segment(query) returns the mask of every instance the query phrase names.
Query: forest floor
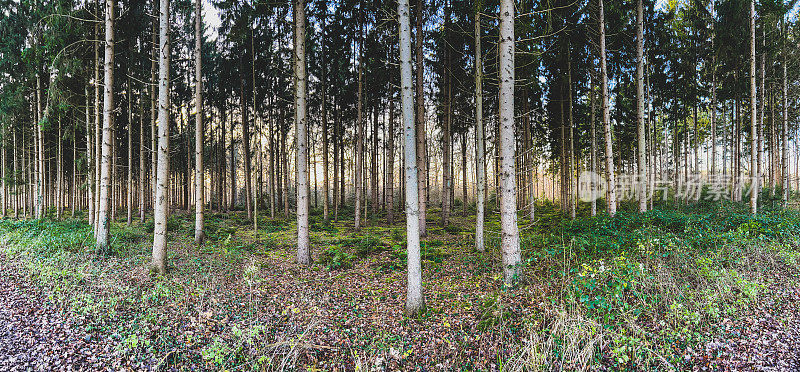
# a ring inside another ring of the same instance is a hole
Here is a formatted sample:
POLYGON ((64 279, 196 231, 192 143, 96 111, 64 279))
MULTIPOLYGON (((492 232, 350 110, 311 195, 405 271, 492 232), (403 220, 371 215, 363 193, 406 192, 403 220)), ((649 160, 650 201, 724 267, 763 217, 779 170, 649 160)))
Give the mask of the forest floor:
POLYGON ((643 214, 621 211, 617 217, 566 219, 551 205, 541 205, 535 222, 521 221, 525 283, 516 289, 504 289, 499 275, 498 227, 495 215, 488 224, 488 252, 475 252, 472 242, 473 218, 454 216, 448 225, 440 226, 436 209, 429 216, 429 234, 423 246, 424 289, 428 311, 420 318, 403 317, 405 282, 404 224, 389 226, 375 218, 360 233, 352 230, 352 214, 342 213, 337 223, 324 223, 318 213, 312 213, 313 266, 305 268, 294 263, 293 222, 260 217, 257 235, 243 213, 207 215, 208 240, 200 249, 192 244, 193 215, 176 212, 170 219, 169 273, 161 277, 148 271, 152 223, 112 223, 114 253, 100 256, 93 249, 90 227, 81 221, 0 221, 0 370, 297 370, 320 371, 365 370, 800 370, 800 213, 776 209, 751 217, 741 207, 731 204, 706 204, 689 207, 664 206, 643 214))

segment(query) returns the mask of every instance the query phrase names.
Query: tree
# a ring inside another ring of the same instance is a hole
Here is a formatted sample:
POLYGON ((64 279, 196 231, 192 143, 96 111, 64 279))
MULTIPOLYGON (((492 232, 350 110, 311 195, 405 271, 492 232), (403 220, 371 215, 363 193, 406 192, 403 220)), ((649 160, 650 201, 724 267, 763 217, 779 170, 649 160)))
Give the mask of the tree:
POLYGON ((514 28, 514 0, 500 0, 500 40, 498 49, 499 57, 499 85, 500 159, 501 214, 502 262, 504 282, 506 286, 514 286, 521 278, 521 258, 519 234, 516 211, 517 198, 516 191, 515 149, 514 87, 515 81, 514 47, 515 43, 514 28))
POLYGON ((750 170, 752 177, 750 195, 750 208, 751 214, 757 214, 757 203, 759 191, 759 180, 757 156, 758 147, 756 99, 757 90, 756 85, 756 44, 755 0, 751 0, 750 3, 750 95, 751 146, 751 166, 750 170))
POLYGON ((638 175, 637 184, 639 212, 645 212, 647 209, 647 167, 645 153, 645 134, 644 99, 644 71, 643 34, 643 9, 642 0, 637 0, 637 15, 636 19, 637 25, 637 35, 636 39, 637 55, 636 78, 637 92, 637 120, 638 138, 637 155, 638 175))
POLYGON ((485 145, 483 119, 483 90, 482 85, 483 73, 481 43, 481 20, 480 16, 482 9, 482 0, 477 0, 475 8, 475 16, 474 20, 475 26, 474 36, 475 40, 475 123, 476 143, 476 167, 477 185, 476 196, 477 200, 476 205, 476 225, 475 242, 476 250, 481 251, 485 250, 484 240, 485 196, 485 184, 486 180, 485 171, 486 162, 485 157, 485 145))
POLYGON ((157 158, 156 195, 154 210, 154 234, 152 256, 152 265, 155 270, 162 274, 166 273, 166 244, 168 203, 169 171, 169 134, 170 106, 170 15, 169 0, 161 0, 159 15, 159 67, 158 106, 158 139, 157 158))
POLYGON ((196 111, 195 114, 195 244, 201 245, 205 237, 204 230, 204 177, 203 156, 204 136, 203 121, 204 111, 202 89, 203 91, 202 58, 202 5, 201 0, 195 0, 195 98, 196 111))
POLYGON ((304 0, 294 0, 295 51, 294 56, 296 78, 295 83, 295 118, 297 150, 296 154, 297 190, 297 259, 298 263, 305 265, 311 264, 308 218, 309 208, 309 192, 308 178, 307 121, 306 88, 307 85, 305 41, 306 37, 305 24, 306 20, 304 0))
POLYGON ((114 6, 114 0, 106 0, 105 25, 104 93, 102 142, 101 175, 101 180, 99 202, 99 220, 97 226, 97 234, 96 241, 98 250, 105 252, 109 251, 110 237, 110 230, 109 211, 111 200, 111 180, 112 146, 114 111, 114 6))
POLYGON ((420 231, 418 190, 417 186, 418 180, 415 125, 412 83, 411 58, 410 6, 408 0, 398 0, 399 30, 399 43, 401 86, 401 109, 404 132, 405 172, 405 198, 407 254, 407 283, 406 306, 405 312, 408 317, 415 316, 425 311, 425 303, 422 290, 422 275, 420 245, 420 231))
POLYGON ((617 208, 615 175, 614 160, 612 146, 612 131, 610 119, 610 112, 608 90, 608 75, 606 61, 606 41, 603 0, 599 0, 599 6, 600 49, 601 80, 602 82, 601 88, 604 132, 605 140, 606 175, 608 188, 607 193, 607 211, 609 215, 614 216, 617 208))

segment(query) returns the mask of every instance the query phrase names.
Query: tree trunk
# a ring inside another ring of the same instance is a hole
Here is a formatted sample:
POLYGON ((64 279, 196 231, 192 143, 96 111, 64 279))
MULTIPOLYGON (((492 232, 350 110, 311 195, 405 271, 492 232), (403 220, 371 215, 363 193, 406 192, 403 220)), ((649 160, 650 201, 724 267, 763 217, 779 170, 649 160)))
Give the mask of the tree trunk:
POLYGON ((482 59, 481 41, 482 33, 480 24, 481 20, 480 14, 483 8, 482 0, 477 0, 475 8, 474 30, 475 52, 475 117, 476 157, 475 161, 476 167, 476 215, 475 244, 476 250, 481 252, 485 251, 484 236, 485 203, 486 185, 486 177, 485 173, 486 169, 485 148, 483 113, 483 99, 482 82, 483 78, 482 59))
POLYGON ((783 24, 782 47, 783 62, 782 65, 783 72, 782 87, 782 96, 783 100, 782 109, 782 126, 781 131, 782 135, 781 146, 781 183, 783 191, 782 195, 782 199, 784 203, 788 202, 790 184, 789 184, 788 151, 788 94, 786 44, 786 26, 783 24))
POLYGON ((447 226, 451 210, 452 199, 450 197, 450 191, 453 183, 451 153, 451 131, 452 109, 452 76, 451 72, 452 68, 450 60, 450 47, 448 44, 449 40, 450 14, 451 8, 449 3, 445 5, 444 26, 445 70, 444 75, 446 87, 445 118, 444 127, 442 133, 442 164, 443 172, 442 192, 441 196, 442 200, 441 223, 442 226, 447 226))
POLYGON ((159 93, 158 124, 158 138, 159 136, 156 197, 154 209, 154 218, 155 222, 153 243, 152 262, 153 269, 162 274, 166 273, 166 245, 168 201, 169 175, 169 138, 170 82, 169 68, 170 64, 170 15, 169 0, 161 0, 160 5, 160 12, 159 17, 160 23, 159 52, 159 93))
POLYGON ((113 90, 114 80, 114 0, 107 0, 105 14, 104 94, 102 144, 101 173, 101 178, 99 212, 99 217, 97 231, 97 247, 100 252, 109 252, 110 236, 109 205, 111 188, 112 152, 114 109, 114 94, 113 90))
MULTIPOLYGON (((93 228, 95 238, 97 238, 97 233, 99 221, 100 199, 101 177, 101 167, 99 162, 102 162, 102 148, 101 115, 100 74, 100 36, 100 22, 96 22, 94 32, 96 42, 94 50, 95 54, 94 63, 95 61, 94 78, 94 107, 95 111, 94 132, 94 157, 97 163, 94 170, 95 204, 95 212, 93 228)), ((100 20, 100 0, 96 0, 95 4, 96 12, 95 18, 100 20)))
POLYGON ((363 193, 363 184, 362 172, 364 160, 363 145, 364 128, 363 117, 363 50, 364 46, 363 39, 363 9, 358 9, 362 13, 362 17, 359 40, 357 83, 357 111, 355 156, 356 160, 355 171, 355 196, 354 227, 357 232, 361 229, 361 213, 363 193))
POLYGON ((645 155, 645 145, 646 147, 645 134, 644 99, 644 74, 643 35, 643 7, 642 0, 637 0, 637 35, 636 39, 637 49, 636 85, 637 91, 637 132, 638 136, 637 155, 638 174, 636 188, 638 195, 638 200, 639 212, 642 213, 647 210, 647 167, 645 155))
POLYGON ((126 223, 128 227, 132 224, 133 216, 133 143, 132 139, 133 135, 133 125, 132 104, 133 94, 130 77, 127 78, 127 100, 128 126, 127 145, 128 149, 127 172, 126 200, 127 208, 127 218, 126 223))
POLYGON ((410 27, 410 9, 408 0, 398 0, 400 69, 401 75, 401 95, 402 119, 405 136, 405 176, 407 251, 407 292, 405 314, 411 318, 425 311, 425 303, 422 290, 422 273, 420 251, 420 237, 418 191, 417 185, 418 172, 416 168, 416 138, 415 129, 412 85, 410 27))
POLYGON ((139 101, 139 144, 138 142, 139 156, 138 183, 139 191, 138 189, 139 217, 141 222, 145 223, 146 197, 145 171, 146 169, 144 144, 145 140, 144 112, 143 108, 144 100, 144 93, 141 94, 139 101))
POLYGON ((394 125, 395 117, 395 102, 393 89, 390 83, 389 92, 389 119, 387 125, 388 138, 386 146, 386 177, 385 190, 387 221, 388 225, 392 225, 394 222, 394 173, 395 151, 395 129, 394 125))
POLYGON ((419 173, 417 179, 419 209, 418 213, 419 219, 419 231, 421 237, 427 237, 426 217, 428 193, 427 170, 426 136, 425 123, 424 100, 424 67, 423 44, 424 35, 423 26, 423 8, 425 4, 425 0, 417 0, 417 6, 415 11, 416 21, 416 37, 415 41, 416 59, 416 118, 415 123, 417 172, 419 173))
POLYGON ((596 116, 595 118, 596 108, 596 98, 595 75, 596 70, 593 69, 590 73, 591 82, 590 83, 590 122, 591 144, 590 165, 591 169, 590 184, 591 216, 596 216, 597 212, 597 186, 596 181, 598 180, 597 155, 596 116))
POLYGON ((244 89, 245 83, 244 75, 242 75, 241 86, 241 104, 242 126, 242 131, 245 174, 245 204, 248 220, 253 218, 252 211, 252 191, 253 193, 251 178, 252 173, 251 162, 250 134, 248 112, 248 105, 244 89))
POLYGON ((500 150, 501 186, 501 215, 502 261, 504 284, 509 287, 514 286, 521 280, 522 273, 519 234, 516 211, 516 191, 515 187, 516 171, 514 167, 515 147, 514 89, 515 77, 514 45, 515 41, 514 30, 514 2, 510 0, 500 0, 500 40, 498 49, 499 57, 499 114, 501 146, 500 150))
MULTIPOLYGON (((92 128, 90 112, 90 101, 88 83, 84 90, 86 99, 86 142, 87 160, 86 183, 88 194, 88 221, 90 226, 94 225, 95 202, 94 189, 94 173, 95 161, 92 134, 92 128)), ((15 148, 14 168, 15 176, 17 171, 16 166, 16 150, 15 148)), ((15 219, 17 212, 15 204, 15 219)))
POLYGON ((751 183, 750 204, 750 211, 754 216, 757 212, 757 205, 759 185, 758 165, 757 152, 758 147, 757 140, 757 110, 756 96, 757 92, 756 81, 756 40, 755 36, 756 32, 755 27, 755 0, 751 0, 750 5, 750 97, 751 141, 751 164, 750 171, 752 179, 751 183))
POLYGON ((203 89, 202 62, 202 5, 201 0, 195 0, 195 97, 196 112, 195 115, 195 233, 194 231, 195 244, 199 245, 202 244, 205 238, 204 227, 204 173, 203 156, 204 134, 204 126, 203 122, 204 116, 203 89))
POLYGON ((309 191, 307 162, 308 164, 307 139, 307 127, 306 87, 307 83, 305 45, 306 36, 305 25, 305 0, 294 0, 295 46, 295 118, 297 150, 296 154, 297 188, 297 259, 300 264, 307 265, 311 263, 308 219, 309 207, 308 193, 309 191))
POLYGON ((617 207, 615 171, 612 144, 612 131, 610 119, 610 115, 608 89, 608 77, 606 59, 605 24, 604 19, 604 9, 603 0, 599 0, 599 17, 600 39, 601 80, 603 120, 605 143, 606 175, 608 188, 607 193, 607 209, 609 216, 615 216, 617 207))
MULTIPOLYGON (((326 67, 324 63, 322 65, 321 93, 322 97, 321 104, 322 147, 323 173, 323 219, 325 223, 330 223, 329 202, 329 150, 328 127, 327 97, 326 94, 327 87, 326 72, 326 67)), ((326 9, 323 9, 323 19, 327 19, 326 9)), ((325 31, 325 27, 323 24, 323 35, 325 31)), ((320 47, 324 51, 324 45, 320 47)), ((322 38, 322 43, 324 43, 324 38, 322 38)))

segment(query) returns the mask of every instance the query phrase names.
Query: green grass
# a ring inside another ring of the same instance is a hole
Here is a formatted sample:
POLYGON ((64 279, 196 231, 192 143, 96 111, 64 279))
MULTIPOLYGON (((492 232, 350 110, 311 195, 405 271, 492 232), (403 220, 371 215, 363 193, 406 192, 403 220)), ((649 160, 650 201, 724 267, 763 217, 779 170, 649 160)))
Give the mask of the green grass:
MULTIPOLYGON (((535 220, 523 223, 521 237, 526 285, 514 290, 502 289, 499 276, 499 225, 494 214, 487 222, 487 252, 474 252, 472 219, 454 215, 450 225, 432 230, 421 247, 430 312, 417 321, 430 325, 444 323, 451 312, 468 309, 479 332, 496 334, 509 343, 499 360, 505 369, 537 369, 560 360, 568 360, 574 368, 603 365, 614 370, 659 369, 667 365, 684 366, 680 352, 716 337, 721 319, 737 320, 770 294, 772 284, 798 285, 795 279, 800 272, 800 213, 774 207, 751 217, 745 207, 727 202, 686 206, 663 205, 640 215, 624 204, 615 218, 604 215, 589 218, 586 205, 579 206, 580 218, 572 222, 553 204, 538 205, 535 220), (450 282, 447 269, 451 265, 467 275, 466 283, 450 282), (480 299, 464 302, 460 285, 473 286, 480 299), (529 307, 513 305, 522 299, 529 307)), ((255 302, 245 312, 228 307, 247 303, 255 288, 272 282, 271 276, 287 275, 300 282, 309 271, 320 280, 368 277, 378 299, 396 298, 403 295, 387 289, 403 276, 406 260, 403 221, 389 227, 376 220, 356 233, 346 209, 337 221, 326 222, 315 214, 311 234, 317 261, 310 269, 293 266, 295 221, 260 217, 257 234, 243 212, 226 215, 209 214, 206 223, 207 243, 199 248, 192 246, 193 216, 173 215, 170 219, 169 275, 160 278, 148 273, 152 221, 127 227, 124 223, 112 222, 112 250, 106 256, 96 252, 90 226, 81 220, 49 221, 0 221, 0 251, 53 301, 72 312, 92 317, 104 331, 115 336, 119 353, 145 364, 149 356, 169 357, 168 362, 177 366, 200 360, 206 368, 262 368, 298 355, 274 341, 290 342, 265 323, 259 323, 255 302), (199 323, 206 315, 218 321, 227 316, 229 324, 214 333, 180 341, 153 330, 174 322, 176 315, 199 323)), ((389 348, 412 349, 387 334, 359 340, 361 353, 344 357, 363 361, 389 353, 389 348)))

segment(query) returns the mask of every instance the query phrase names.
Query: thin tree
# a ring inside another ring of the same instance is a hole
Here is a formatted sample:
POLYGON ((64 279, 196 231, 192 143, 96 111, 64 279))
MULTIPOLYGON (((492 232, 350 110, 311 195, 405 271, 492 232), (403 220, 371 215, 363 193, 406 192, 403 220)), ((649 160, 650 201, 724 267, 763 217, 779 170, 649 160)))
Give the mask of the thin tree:
POLYGON ((357 109, 355 158, 356 162, 354 175, 355 179, 355 197, 354 226, 356 231, 360 230, 361 226, 361 211, 363 207, 363 198, 364 180, 362 176, 362 172, 364 164, 363 140, 364 136, 363 91, 363 51, 364 47, 363 28, 363 3, 360 3, 359 9, 360 17, 360 25, 358 55, 357 60, 358 65, 357 78, 357 109))
POLYGON ((306 20, 304 0, 295 0, 294 5, 295 47, 294 60, 296 81, 295 82, 295 125, 297 149, 296 153, 297 211, 297 262, 306 266, 311 263, 308 219, 309 209, 308 160, 306 87, 307 83, 305 44, 306 35, 305 24, 306 20))
POLYGON ((645 137, 644 96, 644 81, 643 28, 643 7, 642 0, 637 0, 637 34, 636 39, 637 57, 636 78, 637 100, 637 130, 638 134, 637 159, 638 170, 637 185, 639 213, 647 211, 647 169, 645 153, 645 148, 646 144, 645 137))
POLYGON ((156 184, 156 196, 154 210, 154 234, 152 254, 152 268, 162 274, 166 272, 166 243, 169 176, 169 137, 170 83, 169 79, 170 51, 170 17, 169 0, 161 0, 160 4, 159 19, 159 76, 158 103, 158 138, 156 184))
POLYGON ((615 216, 617 207, 615 173, 612 143, 612 130, 610 120, 610 114, 608 90, 608 78, 606 58, 606 52, 604 10, 603 0, 598 0, 599 4, 600 51, 601 83, 602 106, 605 143, 606 174, 608 187, 607 194, 607 211, 610 216, 615 216))
POLYGON ((110 236, 110 224, 109 217, 111 182, 112 143, 114 112, 114 94, 113 90, 114 82, 114 0, 106 0, 105 19, 104 90, 102 143, 101 176, 100 194, 98 207, 99 211, 99 219, 97 225, 97 233, 96 242, 98 250, 105 252, 109 250, 110 236))
POLYGON ((410 9, 408 0, 398 0, 400 69, 401 75, 401 102, 402 120, 404 129, 405 175, 405 201, 407 237, 407 292, 405 312, 407 316, 414 316, 425 311, 425 303, 422 290, 422 273, 420 251, 420 233, 418 191, 417 184, 418 172, 416 162, 416 141, 411 63, 411 56, 410 9))
POLYGON ((756 100, 757 91, 756 84, 756 44, 755 0, 751 0, 750 3, 750 105, 751 137, 751 167, 750 169, 752 177, 750 195, 750 210, 751 214, 757 214, 757 204, 759 185, 759 180, 757 156, 758 146, 756 100))
POLYGON ((519 235, 516 210, 516 196, 515 146, 514 91, 515 78, 514 47, 515 38, 514 33, 514 0, 500 0, 500 38, 498 51, 499 57, 499 83, 500 165, 501 209, 502 264, 504 281, 505 285, 511 287, 520 281, 522 273, 520 268, 521 258, 519 235))
POLYGON ((786 41, 787 35, 785 22, 782 18, 782 42, 781 53, 783 57, 782 66, 783 79, 782 80, 782 126, 781 130, 782 134, 781 147, 781 170, 782 198, 783 203, 788 203, 790 183, 789 185, 788 148, 788 92, 787 69, 787 58, 786 41))
MULTIPOLYGON (((88 209, 88 220, 90 226, 93 226, 94 222, 94 209, 95 205, 94 188, 94 176, 93 178, 95 163, 92 134, 91 128, 90 99, 88 86, 91 82, 90 80, 84 90, 86 102, 85 112, 86 122, 86 138, 87 164, 86 183, 88 195, 87 205, 88 209)), ((16 175, 16 155, 14 159, 15 171, 16 175)))
POLYGON ((205 237, 204 230, 204 183, 203 150, 204 138, 203 123, 204 109, 202 92, 203 88, 202 63, 202 5, 201 0, 195 0, 195 95, 195 103, 196 107, 195 120, 195 237, 195 244, 199 245, 202 244, 205 237))
POLYGON ((428 166, 427 161, 425 119, 424 94, 424 67, 423 44, 424 35, 423 26, 423 9, 425 2, 424 0, 417 0, 417 6, 415 11, 416 31, 415 47, 416 55, 416 78, 415 82, 416 92, 416 153, 417 169, 418 175, 417 180, 419 208, 419 224, 420 236, 424 237, 427 236, 426 219, 428 188, 427 173, 428 166))

